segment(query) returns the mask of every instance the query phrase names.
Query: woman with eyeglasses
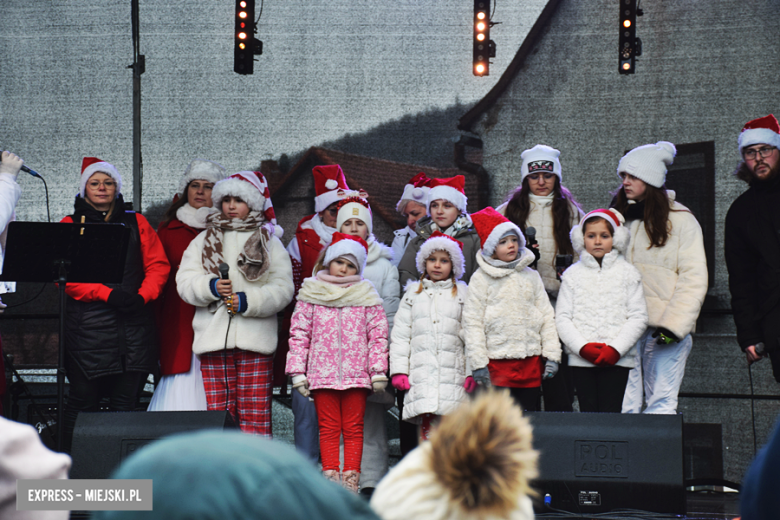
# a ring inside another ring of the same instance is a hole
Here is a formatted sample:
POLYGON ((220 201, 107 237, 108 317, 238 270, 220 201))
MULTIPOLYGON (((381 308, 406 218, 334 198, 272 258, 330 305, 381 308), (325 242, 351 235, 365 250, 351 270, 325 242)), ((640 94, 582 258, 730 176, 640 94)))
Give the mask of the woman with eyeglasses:
POLYGON ((170 266, 159 238, 143 215, 125 209, 122 194, 122 179, 114 165, 94 157, 85 157, 82 164, 81 183, 73 214, 61 220, 65 223, 105 223, 125 225, 131 230, 122 282, 117 284, 83 283, 68 283, 65 290, 69 297, 66 308, 65 361, 66 374, 70 383, 65 413, 63 448, 69 452, 77 413, 84 411, 98 411, 101 400, 105 397, 109 399, 109 409, 113 411, 132 411, 149 373, 156 369, 158 360, 157 337, 152 306, 147 304, 160 296, 169 274, 170 266))
MULTIPOLYGON (((534 247, 538 258, 536 267, 554 308, 560 285, 559 273, 556 267, 556 255, 571 255, 566 263, 570 265, 578 260, 578 255, 573 249, 569 234, 573 226, 578 224, 584 213, 570 191, 562 185, 562 170, 559 158, 561 152, 549 146, 539 144, 522 152, 521 183, 509 196, 507 202, 495 209, 527 234, 526 229, 533 227, 536 231, 535 239, 538 245, 534 247)), ((572 411, 573 394, 574 390, 565 353, 563 353, 558 375, 546 373, 542 385, 545 411, 572 411)))

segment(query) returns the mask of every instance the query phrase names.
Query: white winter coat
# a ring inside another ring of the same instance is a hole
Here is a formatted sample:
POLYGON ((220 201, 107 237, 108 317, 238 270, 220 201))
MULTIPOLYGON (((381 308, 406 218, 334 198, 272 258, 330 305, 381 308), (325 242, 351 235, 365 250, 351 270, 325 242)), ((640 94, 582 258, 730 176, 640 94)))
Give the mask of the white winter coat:
MULTIPOLYGON (((561 283, 557 278, 555 266, 557 251, 556 242, 554 236, 554 227, 552 210, 553 194, 545 196, 537 196, 529 193, 530 208, 525 227, 534 227, 536 231, 536 239, 539 244, 540 259, 537 264, 537 270, 542 278, 546 290, 551 297, 556 297, 561 283)), ((579 208, 571 204, 569 209, 570 213, 570 223, 568 230, 578 223, 584 214, 579 208)), ((497 210, 500 214, 505 215, 507 203, 503 203, 497 210)), ((576 252, 573 257, 573 262, 577 262, 578 258, 576 252)))
POLYGON ((559 337, 570 355, 569 362, 570 366, 591 367, 596 366, 579 356, 579 352, 584 345, 591 342, 607 343, 622 355, 616 365, 631 368, 636 365, 636 353, 635 344, 646 330, 648 319, 640 272, 628 263, 620 252, 614 249, 605 255, 600 266, 596 259, 586 251, 581 252, 580 260, 565 271, 558 295, 555 319, 559 337))
POLYGON ((394 231, 394 238, 391 246, 393 257, 391 261, 393 265, 397 267, 400 261, 403 256, 407 246, 417 234, 408 226, 402 229, 394 231))
POLYGON ((222 300, 211 292, 210 283, 216 276, 203 268, 201 257, 206 231, 199 234, 190 244, 184 253, 176 279, 178 293, 185 302, 197 307, 193 321, 194 337, 193 352, 200 354, 222 350, 227 345, 228 349, 236 348, 268 355, 275 352, 277 344, 277 313, 284 309, 293 299, 293 289, 292 268, 290 258, 280 240, 274 236, 268 241, 270 262, 269 268, 256 282, 248 282, 238 268, 236 259, 253 231, 223 231, 223 257, 230 268, 229 273, 234 293, 245 292, 247 301, 247 310, 233 317, 228 331, 229 318, 222 300))
POLYGON ((392 329, 390 351, 390 375, 408 374, 411 387, 404 400, 403 419, 418 424, 423 413, 447 415, 468 398, 463 385, 468 374, 464 344, 460 336, 462 310, 466 301, 467 287, 463 282, 457 282, 457 295, 452 295, 453 282, 449 279, 437 282, 423 279, 423 292, 417 293, 420 282, 410 282, 396 314, 396 326, 392 329))
POLYGON ((393 253, 389 247, 376 240, 371 234, 367 242, 369 246, 366 265, 362 275, 364 279, 368 280, 373 284, 383 301, 383 307, 388 321, 389 329, 392 330, 395 315, 400 302, 400 290, 398 270, 392 263, 393 253))
POLYGON ((650 247, 650 240, 645 230, 643 221, 637 220, 629 221, 630 242, 626 257, 629 262, 639 269, 642 276, 649 317, 649 327, 664 327, 681 339, 693 331, 707 291, 708 283, 708 272, 701 228, 695 217, 685 206, 674 201, 675 192, 668 191, 671 208, 668 219, 672 229, 664 247, 650 247))
POLYGON ((486 367, 490 359, 520 359, 540 355, 552 361, 561 362, 561 348, 555 325, 554 312, 539 274, 528 266, 534 261, 534 254, 524 247, 520 261, 514 269, 505 269, 492 266, 485 261, 480 251, 476 256, 479 267, 470 280, 467 302, 464 308, 461 333, 466 345, 466 351, 471 368, 475 370, 486 367))

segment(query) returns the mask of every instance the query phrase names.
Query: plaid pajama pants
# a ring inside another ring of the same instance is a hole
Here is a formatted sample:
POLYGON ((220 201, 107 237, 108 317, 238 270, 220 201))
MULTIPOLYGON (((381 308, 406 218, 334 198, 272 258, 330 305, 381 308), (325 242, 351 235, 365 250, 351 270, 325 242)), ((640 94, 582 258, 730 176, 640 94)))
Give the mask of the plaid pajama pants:
POLYGON ((244 432, 272 437, 271 410, 272 374, 273 356, 240 349, 229 349, 224 351, 206 353, 201 355, 201 367, 208 406, 208 410, 228 410, 244 432))

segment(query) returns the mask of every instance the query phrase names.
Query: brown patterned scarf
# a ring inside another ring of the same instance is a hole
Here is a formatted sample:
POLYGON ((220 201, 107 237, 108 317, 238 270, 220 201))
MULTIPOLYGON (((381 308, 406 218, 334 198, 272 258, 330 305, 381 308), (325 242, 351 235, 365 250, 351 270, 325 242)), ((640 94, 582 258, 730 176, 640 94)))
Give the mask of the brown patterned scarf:
POLYGON ((225 261, 223 254, 223 234, 224 230, 233 231, 248 231, 255 230, 245 244, 242 252, 239 253, 237 261, 238 268, 249 282, 258 280, 268 269, 270 257, 268 249, 269 231, 262 225, 267 221, 261 212, 252 211, 243 219, 227 219, 223 213, 215 213, 207 216, 206 233, 202 255, 202 265, 206 271, 219 276, 218 266, 225 261))

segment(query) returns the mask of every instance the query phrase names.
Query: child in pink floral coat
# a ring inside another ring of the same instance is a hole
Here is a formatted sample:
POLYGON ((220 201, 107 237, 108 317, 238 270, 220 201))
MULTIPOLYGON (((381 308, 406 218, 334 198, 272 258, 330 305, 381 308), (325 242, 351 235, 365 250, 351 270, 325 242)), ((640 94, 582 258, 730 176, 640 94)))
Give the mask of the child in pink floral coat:
POLYGON ((344 466, 341 480, 345 488, 357 493, 363 448, 363 419, 369 391, 380 392, 387 387, 388 353, 388 324, 379 295, 371 283, 363 279, 361 274, 365 266, 368 248, 362 238, 336 232, 315 268, 316 276, 304 280, 292 318, 286 372, 292 376, 293 388, 306 397, 311 395, 317 410, 323 473, 330 480, 339 482, 339 440, 344 435, 344 466))

